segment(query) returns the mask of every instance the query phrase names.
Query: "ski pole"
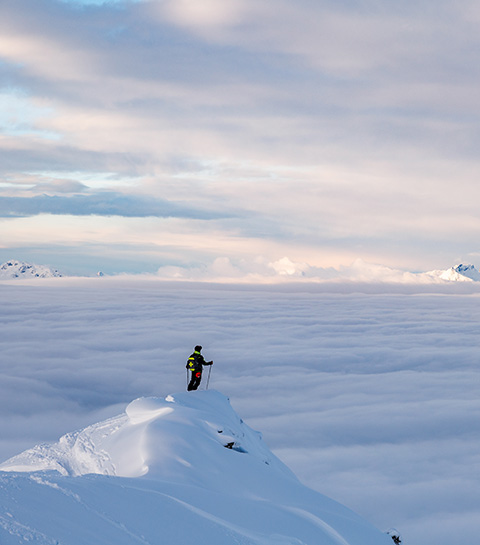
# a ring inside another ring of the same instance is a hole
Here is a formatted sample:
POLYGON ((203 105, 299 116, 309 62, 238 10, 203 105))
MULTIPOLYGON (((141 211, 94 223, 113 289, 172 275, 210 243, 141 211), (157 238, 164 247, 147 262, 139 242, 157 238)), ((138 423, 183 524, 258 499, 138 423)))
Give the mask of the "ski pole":
POLYGON ((207 379, 206 390, 208 390, 209 383, 211 371, 212 366, 210 364, 209 369, 209 371, 207 379))

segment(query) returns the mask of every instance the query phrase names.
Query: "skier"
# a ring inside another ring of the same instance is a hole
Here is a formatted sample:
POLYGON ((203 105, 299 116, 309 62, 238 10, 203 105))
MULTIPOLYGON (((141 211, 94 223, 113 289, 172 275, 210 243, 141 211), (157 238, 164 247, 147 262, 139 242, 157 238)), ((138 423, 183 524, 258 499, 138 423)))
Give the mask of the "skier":
POLYGON ((188 358, 186 368, 191 371, 191 379, 187 387, 187 391, 196 390, 200 384, 202 375, 203 367, 204 366, 212 365, 214 361, 206 362, 202 354, 201 355, 202 346, 198 345, 194 348, 194 353, 188 358))

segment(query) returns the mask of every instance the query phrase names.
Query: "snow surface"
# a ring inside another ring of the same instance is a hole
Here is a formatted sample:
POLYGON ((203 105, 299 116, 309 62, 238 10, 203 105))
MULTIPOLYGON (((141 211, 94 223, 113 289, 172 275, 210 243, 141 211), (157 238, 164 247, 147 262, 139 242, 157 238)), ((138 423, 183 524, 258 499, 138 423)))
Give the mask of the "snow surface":
POLYGON ((43 544, 88 545, 178 544, 221 545, 231 544, 254 545, 391 545, 392 539, 343 506, 301 484, 287 467, 267 448, 260 435, 245 424, 231 407, 228 398, 215 391, 198 391, 167 396, 165 400, 158 398, 139 398, 128 405, 125 413, 63 437, 55 444, 34 447, 0 465, 0 523, 0 544, 11 545, 32 541, 43 544))

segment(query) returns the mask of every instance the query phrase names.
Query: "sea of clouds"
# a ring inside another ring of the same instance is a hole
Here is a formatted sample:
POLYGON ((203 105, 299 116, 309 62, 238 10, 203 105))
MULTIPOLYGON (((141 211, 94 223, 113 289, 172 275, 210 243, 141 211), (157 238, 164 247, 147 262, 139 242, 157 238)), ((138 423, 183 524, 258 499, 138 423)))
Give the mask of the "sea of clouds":
POLYGON ((480 502, 478 468, 480 457, 479 343, 478 336, 480 287, 476 282, 432 285, 314 284, 265 286, 167 282, 151 279, 103 278, 85 279, 60 278, 45 280, 0 283, 1 308, 0 429, 0 457, 1 461, 36 444, 57 440, 59 436, 123 411, 127 403, 140 396, 163 396, 186 389, 185 361, 196 343, 203 344, 205 358, 215 360, 209 386, 229 396, 233 407, 250 426, 261 431, 268 446, 295 472, 305 484, 343 503, 385 531, 394 526, 402 533, 405 545, 472 545, 477 542, 480 502))

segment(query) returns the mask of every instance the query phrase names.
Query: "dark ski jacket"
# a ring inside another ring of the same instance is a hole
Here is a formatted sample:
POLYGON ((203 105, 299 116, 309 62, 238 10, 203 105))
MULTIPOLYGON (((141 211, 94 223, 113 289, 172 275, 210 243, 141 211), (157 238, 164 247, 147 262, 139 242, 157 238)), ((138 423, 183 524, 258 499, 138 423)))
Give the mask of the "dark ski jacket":
POLYGON ((192 355, 188 358, 186 368, 194 372, 202 372, 204 365, 212 365, 213 361, 209 362, 206 362, 203 356, 200 352, 195 351, 192 355))

